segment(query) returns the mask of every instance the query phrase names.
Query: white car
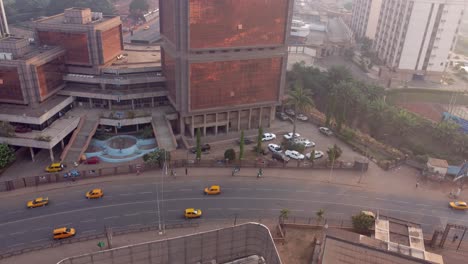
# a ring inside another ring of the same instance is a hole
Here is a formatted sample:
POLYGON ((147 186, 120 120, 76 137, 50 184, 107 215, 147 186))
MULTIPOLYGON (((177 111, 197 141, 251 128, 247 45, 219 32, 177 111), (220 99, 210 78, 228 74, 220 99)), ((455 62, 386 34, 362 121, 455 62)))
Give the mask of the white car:
MULTIPOLYGON (((320 151, 318 151, 316 150, 314 154, 314 159, 318 159, 323 157, 324 156, 324 152, 320 151)), ((311 155, 311 151, 310 153, 308 153, 305 155, 307 159, 310 159, 311 155)))
POLYGON ((302 160, 306 157, 305 156, 297 151, 293 150, 286 150, 285 153, 285 155, 293 159, 298 160, 302 160))
POLYGON ((302 121, 307 121, 308 119, 308 117, 302 114, 299 114, 295 117, 298 119, 302 121))
POLYGON ((295 116, 295 114, 294 110, 290 109, 286 109, 285 112, 287 114, 291 116, 295 116))
POLYGON ((294 141, 294 143, 299 144, 301 144, 305 146, 306 147, 315 147, 315 143, 304 138, 295 138, 294 141))
POLYGON ((331 136, 333 133, 329 128, 325 127, 319 127, 319 131, 323 134, 328 135, 326 136, 331 136))
MULTIPOLYGON (((291 132, 286 134, 285 133, 284 138, 289 140, 290 139, 293 137, 293 133, 291 132)), ((294 138, 295 136, 295 138, 300 137, 300 134, 296 133, 295 134, 294 138)))
POLYGON ((268 144, 268 149, 272 152, 276 153, 280 153, 282 151, 280 146, 276 144, 268 144))
POLYGON ((262 136, 261 142, 262 141, 269 141, 275 139, 276 139, 276 135, 272 133, 264 133, 262 136))

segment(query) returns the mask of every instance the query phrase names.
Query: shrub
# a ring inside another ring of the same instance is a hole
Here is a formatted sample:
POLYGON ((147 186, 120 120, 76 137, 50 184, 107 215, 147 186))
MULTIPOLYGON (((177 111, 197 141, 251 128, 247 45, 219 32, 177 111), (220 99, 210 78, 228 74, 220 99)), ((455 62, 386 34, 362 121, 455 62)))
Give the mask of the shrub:
POLYGON ((15 128, 7 122, 0 122, 0 136, 3 137, 14 137, 15 135, 15 128))
POLYGON ((153 132, 153 130, 151 126, 146 126, 146 128, 145 126, 141 132, 141 137, 144 139, 149 139, 154 137, 153 132))
POLYGON ((171 157, 169 152, 164 149, 160 149, 153 151, 143 155, 143 162, 144 160, 145 164, 154 165, 159 165, 159 167, 162 167, 164 160, 169 161, 170 161, 171 157))
POLYGON ((0 144, 0 169, 4 168, 5 167, 16 159, 15 154, 11 148, 6 144, 0 144))
POLYGON ((34 139, 40 141, 50 142, 52 138, 50 137, 52 136, 47 136, 42 135, 38 136, 34 139))
POLYGON ((349 142, 353 140, 356 136, 356 134, 352 129, 345 127, 346 128, 342 129, 341 133, 343 137, 343 139, 347 142, 349 142))
POLYGON ((283 140, 282 144, 281 144, 283 149, 288 150, 295 150, 301 153, 303 153, 305 149, 305 147, 304 145, 299 143, 295 143, 295 142, 291 140, 285 140, 287 139, 283 140))
POLYGON ((374 218, 368 215, 361 212, 360 214, 353 216, 352 217, 352 221, 353 227, 357 232, 362 233, 369 233, 374 224, 374 218))
POLYGON ((236 156, 236 154, 234 150, 235 149, 230 148, 232 149, 227 149, 224 154, 224 158, 231 161, 234 160, 235 160, 236 156))

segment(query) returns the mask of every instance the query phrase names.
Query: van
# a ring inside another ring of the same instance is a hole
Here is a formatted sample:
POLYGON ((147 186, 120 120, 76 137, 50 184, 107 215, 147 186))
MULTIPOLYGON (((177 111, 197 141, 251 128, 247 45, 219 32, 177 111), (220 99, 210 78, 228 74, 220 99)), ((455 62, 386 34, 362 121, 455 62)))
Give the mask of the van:
POLYGON ((70 228, 62 227, 63 228, 58 228, 54 230, 53 231, 53 238, 56 239, 61 239, 71 237, 75 235, 76 234, 76 230, 74 228, 70 228))
POLYGON ((280 152, 273 152, 272 155, 272 159, 275 160, 282 161, 280 162, 286 163, 291 159, 282 153, 280 152))
POLYGON ((47 172, 55 172, 62 171, 64 167, 64 165, 60 162, 56 162, 58 163, 53 163, 48 166, 45 170, 47 172))

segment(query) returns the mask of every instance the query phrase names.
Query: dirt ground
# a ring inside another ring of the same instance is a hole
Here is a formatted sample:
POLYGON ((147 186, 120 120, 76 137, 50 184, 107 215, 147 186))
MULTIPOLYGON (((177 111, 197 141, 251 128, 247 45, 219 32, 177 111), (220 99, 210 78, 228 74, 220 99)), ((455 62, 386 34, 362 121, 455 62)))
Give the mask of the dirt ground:
POLYGON ((323 233, 320 229, 313 229, 293 228, 289 227, 285 229, 286 231, 286 240, 284 244, 280 243, 276 243, 277 248, 281 259, 283 263, 294 264, 299 264, 310 263, 312 259, 313 253, 313 243, 315 236, 319 239, 322 237, 323 233))

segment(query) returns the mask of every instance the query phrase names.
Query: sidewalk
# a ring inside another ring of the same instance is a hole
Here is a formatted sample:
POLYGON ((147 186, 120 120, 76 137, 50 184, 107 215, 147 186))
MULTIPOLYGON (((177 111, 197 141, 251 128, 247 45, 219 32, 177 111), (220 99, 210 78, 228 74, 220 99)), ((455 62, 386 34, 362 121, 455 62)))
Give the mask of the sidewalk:
MULTIPOLYGON (((103 242, 107 245, 107 239, 98 239, 87 241, 64 245, 56 248, 51 248, 39 251, 32 252, 9 258, 0 261, 0 264, 35 263, 33 264, 54 264, 65 258, 99 251, 98 242, 103 242)), ((160 235, 157 231, 134 233, 121 236, 114 236, 112 242, 114 248, 140 243, 152 241, 161 240, 202 232, 226 227, 234 225, 232 220, 224 220, 222 221, 213 221, 201 223, 199 227, 193 228, 171 229, 160 235)), ((272 229, 276 223, 274 219, 268 220, 261 220, 260 222, 272 229)), ((237 224, 248 222, 259 222, 259 219, 254 219, 250 220, 238 220, 237 224)))

